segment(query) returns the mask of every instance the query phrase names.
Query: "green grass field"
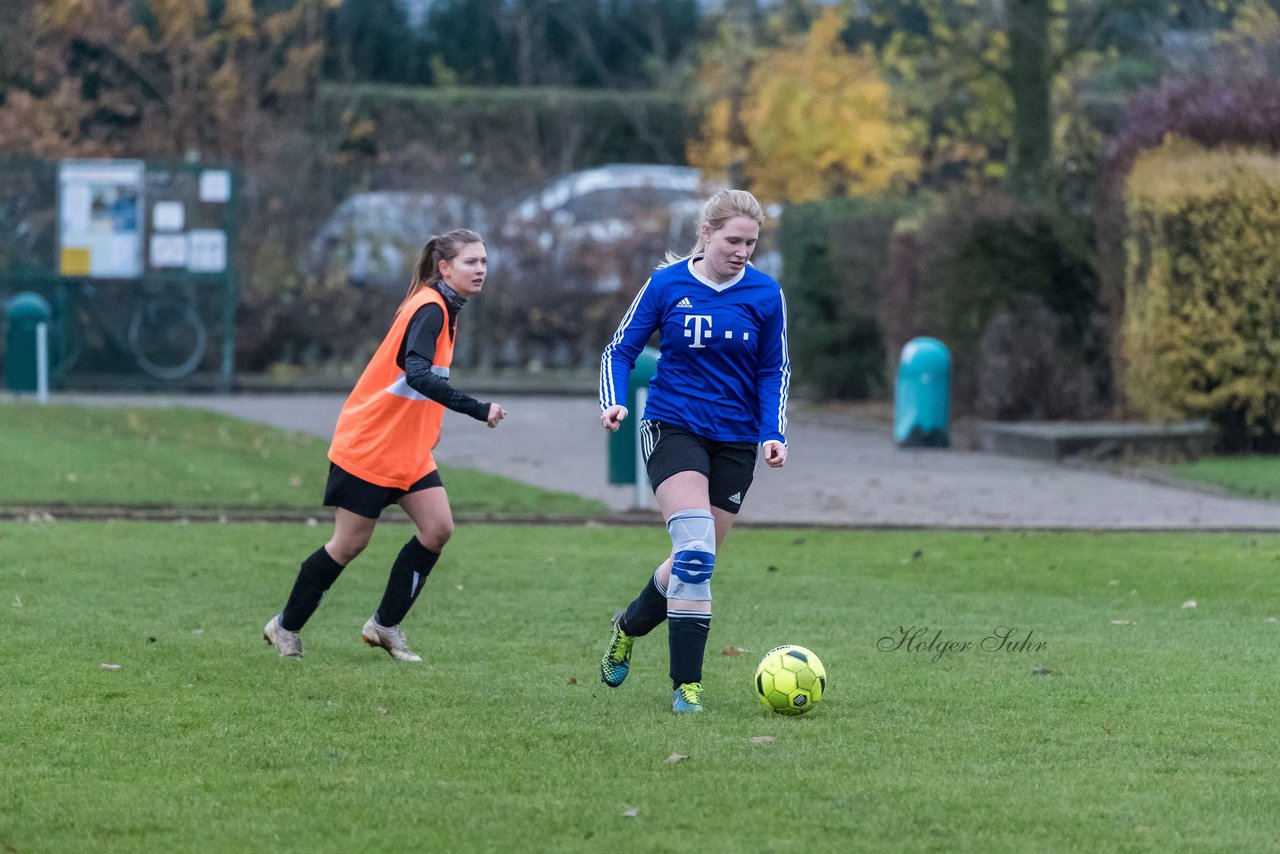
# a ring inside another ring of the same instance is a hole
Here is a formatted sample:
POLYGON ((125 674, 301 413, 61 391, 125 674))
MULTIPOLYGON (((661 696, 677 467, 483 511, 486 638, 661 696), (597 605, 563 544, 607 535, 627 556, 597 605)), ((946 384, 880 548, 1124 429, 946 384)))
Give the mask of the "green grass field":
POLYGON ((172 524, 129 522, 0 523, 0 750, 0 844, 4 851, 282 851, 427 850, 441 845, 479 851, 1263 851, 1280 847, 1276 658, 1280 537, 1251 535, 888 533, 744 529, 734 533, 718 561, 716 612, 707 662, 707 714, 672 718, 664 630, 638 642, 632 678, 616 691, 601 686, 596 672, 611 612, 634 595, 667 545, 660 527, 461 525, 405 629, 425 663, 402 665, 358 640, 408 526, 385 526, 333 589, 303 634, 306 658, 283 661, 259 639, 262 625, 283 601, 299 560, 328 535, 302 524, 172 524), (783 642, 804 643, 824 658, 829 694, 811 714, 793 720, 768 714, 751 693, 753 664, 766 649, 783 642), (1016 627, 1017 649, 981 649, 998 626, 1016 627), (893 647, 912 628, 927 628, 916 644, 938 637, 933 650, 893 647), (945 641, 974 645, 937 654, 945 641))
POLYGON ((690 719, 671 716, 664 629, 638 643, 632 678, 617 691, 600 685, 596 671, 611 613, 634 595, 669 544, 660 527, 606 527, 600 504, 465 470, 445 470, 452 503, 463 520, 405 629, 425 663, 405 666, 359 643, 360 626, 378 601, 390 561, 411 528, 384 524, 305 630, 306 658, 283 661, 260 640, 261 627, 283 602, 300 560, 328 537, 327 511, 318 506, 325 472, 323 441, 196 411, 0 406, 0 506, 147 507, 323 517, 324 523, 0 522, 0 844, 5 852, 422 850, 443 845, 478 851, 1275 851, 1280 738, 1274 670, 1280 537, 1230 534, 891 533, 739 529, 721 553, 706 674, 708 713, 690 719), (753 697, 751 675, 762 652, 785 641, 810 646, 828 666, 828 696, 809 716, 773 717, 753 697), (588 518, 586 524, 478 524, 464 517, 588 518))
MULTIPOLYGON (((96 507, 317 512, 327 517, 330 512, 321 506, 328 465, 325 458, 328 442, 311 435, 271 428, 208 412, 185 409, 110 408, 10 403, 0 406, 0 459, 5 460, 5 476, 0 479, 0 506, 61 504, 84 508, 96 507)), ((455 513, 501 516, 599 516, 608 511, 604 504, 572 495, 521 485, 482 472, 440 466, 455 513)))
POLYGON ((1167 466, 1166 472, 1177 479, 1207 484, 1243 496, 1264 499, 1280 499, 1280 457, 1237 456, 1233 457, 1208 457, 1193 461, 1167 466))

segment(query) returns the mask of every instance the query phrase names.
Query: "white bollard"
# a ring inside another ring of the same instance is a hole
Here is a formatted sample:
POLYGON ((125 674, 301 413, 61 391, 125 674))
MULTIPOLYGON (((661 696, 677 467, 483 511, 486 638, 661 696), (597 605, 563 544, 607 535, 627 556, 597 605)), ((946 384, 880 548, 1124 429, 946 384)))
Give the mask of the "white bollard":
POLYGON ((42 404, 48 403, 49 371, 48 324, 41 322, 36 325, 36 361, 37 401, 42 404))
POLYGON ((641 441, 642 434, 639 419, 644 410, 647 399, 647 387, 642 386, 636 390, 636 402, 635 411, 631 416, 637 419, 635 423, 635 484, 634 507, 640 510, 649 509, 651 492, 647 475, 641 441))

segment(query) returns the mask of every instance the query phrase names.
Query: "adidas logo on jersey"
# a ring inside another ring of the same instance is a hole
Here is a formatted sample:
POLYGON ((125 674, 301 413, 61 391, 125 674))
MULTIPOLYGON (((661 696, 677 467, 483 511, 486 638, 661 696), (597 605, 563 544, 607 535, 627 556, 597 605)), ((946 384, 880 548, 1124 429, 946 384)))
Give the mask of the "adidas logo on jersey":
POLYGON ((676 308, 679 309, 691 309, 693 308, 692 304, 688 298, 684 297, 677 303, 676 308))
POLYGON ((741 491, 732 495, 728 499, 728 501, 736 505, 742 505, 742 496, 741 491))

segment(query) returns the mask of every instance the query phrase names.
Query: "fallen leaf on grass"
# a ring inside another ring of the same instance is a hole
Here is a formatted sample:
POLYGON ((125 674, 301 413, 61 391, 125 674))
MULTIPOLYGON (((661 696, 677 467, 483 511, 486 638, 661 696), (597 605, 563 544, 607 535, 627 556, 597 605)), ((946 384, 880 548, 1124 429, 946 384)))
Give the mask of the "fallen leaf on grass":
POLYGON ((23 607, 22 601, 19 595, 15 595, 12 603, 12 607, 17 608, 23 607))
POLYGON ((775 741, 775 736, 757 736, 751 738, 750 741, 753 744, 760 744, 769 743, 775 741))
POLYGON ((465 587, 461 584, 456 584, 455 586, 455 590, 459 591, 463 591, 465 587))
POLYGON ((636 817, 639 811, 639 809, 635 807, 627 807, 622 814, 623 817, 636 817))
POLYGON ((1190 599, 1181 604, 1181 608, 1186 609, 1193 609, 1197 607, 1197 603, 1195 599, 1190 599))
POLYGON ((576 677, 570 677, 565 684, 570 685, 574 685, 578 684, 576 677))
POLYGON ((1053 672, 1047 668, 1039 668, 1032 671, 1034 675, 1038 675, 1043 676, 1051 674, 1053 672))
POLYGON ((381 707, 377 707, 376 712, 381 715, 389 715, 389 710, 385 707, 381 707))
POLYGON ((1134 621, 1124 620, 1112 620, 1110 624, 1117 625, 1134 625, 1134 621))
POLYGON ((118 664, 108 663, 100 663, 100 668, 106 670, 119 670, 122 666, 118 664))
POLYGON ((665 761, 668 764, 674 764, 689 758, 685 755, 674 752, 669 755, 665 761))
POLYGON ((722 650, 721 655, 724 656, 739 656, 748 650, 737 646, 728 646, 722 650))

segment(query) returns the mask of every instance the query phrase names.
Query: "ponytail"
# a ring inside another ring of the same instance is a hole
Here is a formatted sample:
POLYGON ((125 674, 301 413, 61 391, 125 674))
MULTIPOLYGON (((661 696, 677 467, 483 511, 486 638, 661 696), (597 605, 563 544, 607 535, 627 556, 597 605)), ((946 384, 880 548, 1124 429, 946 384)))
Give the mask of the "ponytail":
POLYGON ((440 262, 452 260, 461 251, 461 247, 467 244, 485 242, 480 234, 470 229, 460 228, 448 232, 442 235, 434 235, 426 242, 414 267, 412 279, 402 306, 420 290, 424 287, 433 285, 441 279, 439 267, 440 262))

